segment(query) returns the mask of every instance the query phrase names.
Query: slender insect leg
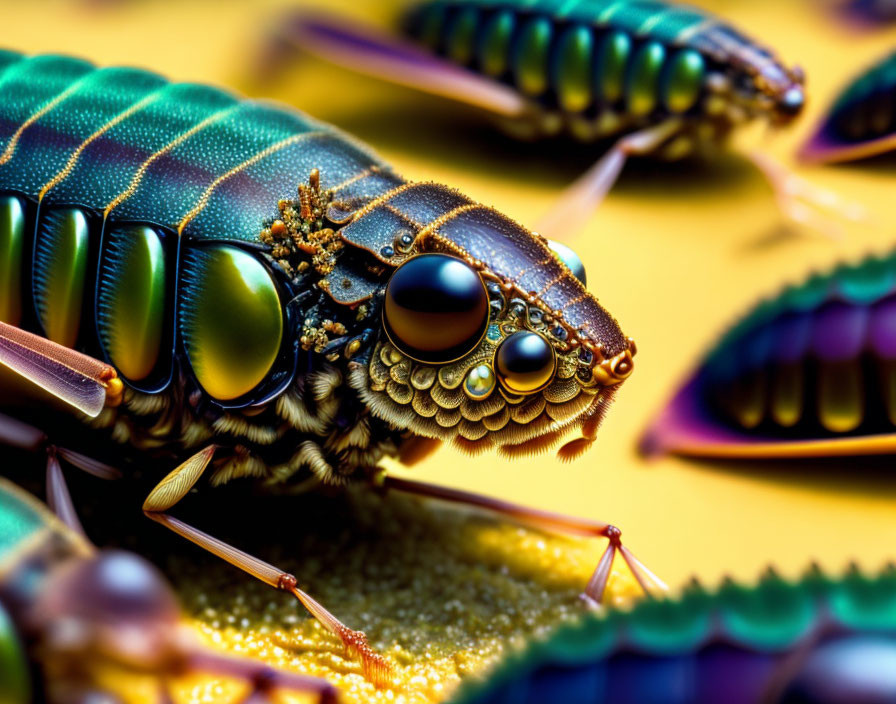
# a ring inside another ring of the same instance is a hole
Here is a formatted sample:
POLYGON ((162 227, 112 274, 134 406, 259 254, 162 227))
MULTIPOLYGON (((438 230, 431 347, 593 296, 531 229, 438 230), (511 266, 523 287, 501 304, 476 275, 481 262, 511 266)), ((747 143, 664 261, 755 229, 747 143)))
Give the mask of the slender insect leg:
POLYGON ((510 517, 518 522, 540 528, 588 537, 607 537, 609 543, 584 591, 584 598, 597 604, 602 603, 615 555, 619 552, 645 594, 651 596, 667 590, 668 586, 641 563, 621 541, 621 531, 613 525, 605 523, 532 508, 477 494, 389 476, 381 476, 379 487, 455 503, 478 507, 510 517))
MULTIPOLYGON (((0 414, 0 444, 31 452, 40 452, 50 447, 49 439, 43 431, 36 427, 4 414, 0 414)), ((66 448, 53 447, 59 458, 89 474, 102 479, 117 479, 121 478, 121 472, 115 468, 82 454, 66 448)))
POLYGON ((831 221, 831 217, 855 222, 868 221, 868 215, 864 207, 857 203, 845 200, 834 192, 814 185, 805 179, 792 172, 767 154, 754 150, 746 154, 747 158, 759 169, 773 190, 779 208, 788 220, 798 225, 814 229, 832 238, 842 237, 842 227, 836 222, 831 221))
POLYGON ((63 459, 85 472, 104 479, 111 479, 120 477, 118 470, 73 451, 51 445, 46 434, 38 428, 6 415, 0 413, 0 444, 31 452, 45 451, 47 456, 46 475, 47 502, 53 512, 70 528, 83 536, 85 532, 78 518, 59 460, 63 459))
POLYGON ((625 136, 618 140, 609 151, 565 190, 548 214, 537 223, 535 231, 547 238, 559 241, 567 241, 579 231, 613 186, 622 170, 629 156, 647 154, 653 151, 682 128, 682 123, 678 118, 672 118, 662 123, 625 136))
POLYGON ((331 632, 341 640, 348 653, 360 660, 365 677, 379 685, 386 685, 391 678, 391 668, 386 660, 370 647, 364 633, 350 629, 318 602, 305 592, 298 588, 295 576, 234 547, 170 515, 166 511, 183 498, 200 477, 211 460, 215 450, 215 446, 210 446, 187 460, 163 479, 152 491, 143 505, 143 509, 148 517, 197 545, 273 587, 291 594, 297 598, 307 610, 331 632))
POLYGON ((4 414, 0 414, 0 444, 32 452, 39 452, 46 447, 48 440, 44 432, 35 427, 4 414))
POLYGON ((86 534, 78 517, 65 479, 54 448, 50 447, 47 452, 46 485, 47 503, 50 508, 59 518, 68 527, 79 534, 86 537, 86 534))

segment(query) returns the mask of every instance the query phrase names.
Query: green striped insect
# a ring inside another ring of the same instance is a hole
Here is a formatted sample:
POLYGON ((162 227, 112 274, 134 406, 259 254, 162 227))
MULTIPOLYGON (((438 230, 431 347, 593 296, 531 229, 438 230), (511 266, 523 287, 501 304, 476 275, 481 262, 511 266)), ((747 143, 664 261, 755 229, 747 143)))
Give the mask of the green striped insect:
MULTIPOLYGON (((263 69, 267 73, 283 61, 285 43, 314 53, 353 69, 468 103, 492 113, 510 133, 528 139, 565 135, 587 143, 611 140, 616 144, 572 186, 537 229, 547 236, 558 240, 576 230, 613 185, 628 156, 637 154, 672 159, 716 151, 733 129, 758 119, 776 126, 788 125, 799 115, 805 102, 803 70, 786 66, 776 54, 720 18, 705 11, 672 2, 617 0, 438 0, 414 5, 404 18, 408 41, 353 26, 342 19, 295 11, 294 16, 278 24, 263 69)), ((749 154, 771 182, 787 217, 830 229, 814 208, 825 209, 825 199, 816 189, 789 174, 763 154, 749 154)))
MULTIPOLYGON (((272 492, 356 481, 500 510, 532 523, 608 538, 609 545, 585 591, 590 599, 601 600, 618 551, 647 590, 662 586, 621 543, 618 529, 602 522, 572 519, 385 475, 378 464, 383 457, 411 458, 441 440, 473 453, 496 448, 510 457, 556 447, 562 459, 572 459, 589 448, 617 388, 633 371, 634 344, 561 258, 573 256, 497 212, 445 186, 408 182, 347 135, 295 111, 194 84, 172 84, 152 72, 126 68, 98 68, 77 58, 0 53, 0 271, 0 361, 81 411, 77 419, 35 413, 37 424, 53 423, 53 441, 70 446, 50 454, 107 479, 120 473, 94 459, 98 453, 122 460, 110 447, 183 462, 152 489, 143 508, 153 519, 299 600, 362 661, 370 678, 381 682, 390 670, 360 634, 348 628, 297 586, 297 578, 213 538, 167 514, 209 469, 211 484, 255 479, 272 492)), ((0 421, 0 442, 45 451, 47 436, 10 418, 0 421)))

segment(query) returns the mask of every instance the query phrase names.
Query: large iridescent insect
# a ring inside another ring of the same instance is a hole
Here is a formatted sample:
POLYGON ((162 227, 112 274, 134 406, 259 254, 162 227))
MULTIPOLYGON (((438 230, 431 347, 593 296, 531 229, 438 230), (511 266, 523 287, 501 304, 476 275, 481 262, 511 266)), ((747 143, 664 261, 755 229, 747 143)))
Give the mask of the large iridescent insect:
POLYGON ((848 161, 878 155, 892 150, 896 144, 896 52, 888 55, 857 77, 843 90, 801 150, 800 155, 804 161, 829 163, 848 161))
MULTIPOLYGON (((263 72, 283 61, 285 45, 312 52, 352 69, 468 103, 495 115, 510 133, 529 139, 567 135, 584 142, 617 140, 598 162, 574 183, 535 230, 557 240, 577 230, 612 186, 630 155, 650 155, 671 160, 715 150, 737 126, 758 119, 783 127, 799 115, 805 102, 802 70, 784 66, 773 53, 722 20, 697 9, 670 2, 611 0, 441 0, 414 6, 405 19, 408 41, 353 26, 341 18, 319 17, 301 11, 276 26, 263 72)), ((828 230, 831 224, 817 212, 838 201, 833 194, 822 193, 756 151, 748 155, 767 176, 787 218, 828 230)), ((834 208, 849 215, 850 207, 834 208)))
MULTIPOLYGON (((66 702, 108 701, 98 682, 117 672, 121 675, 148 675, 156 678, 161 701, 170 701, 166 679, 198 671, 246 680, 250 685, 246 702, 266 702, 277 689, 314 693, 320 703, 336 701, 336 689, 322 680, 278 671, 255 661, 225 656, 202 648, 187 635, 173 591, 154 567, 134 554, 116 550, 100 551, 33 497, 4 479, 0 479, 0 700, 5 704, 28 704, 33 701, 66 702), (35 680, 30 663, 39 663, 42 669, 35 680)), ((54 496, 54 511, 72 516, 71 498, 64 493, 54 496)))
POLYGON ((695 584, 676 599, 642 603, 627 613, 612 613, 607 618, 591 617, 558 630, 550 638, 530 644, 526 650, 513 655, 483 681, 469 681, 453 700, 453 704, 533 704, 555 701, 571 704, 643 704, 650 702, 669 704, 841 704, 860 702, 883 704, 896 699, 896 570, 891 566, 875 576, 864 576, 855 569, 838 579, 826 577, 815 567, 799 582, 788 582, 770 572, 753 588, 728 582, 712 593, 695 584))
POLYGON ((745 317, 724 334, 647 432, 643 442, 646 451, 722 457, 796 457, 893 453, 896 449, 896 254, 870 257, 858 263, 842 265, 827 273, 814 275, 754 307, 745 317))
MULTIPOLYGON (((143 505, 150 517, 269 584, 294 595, 354 652, 374 679, 387 669, 360 634, 349 629, 297 586, 297 579, 167 515, 211 465, 211 484, 254 477, 271 489, 366 480, 378 486, 491 508, 541 526, 609 538, 608 547, 585 591, 589 598, 600 601, 618 550, 646 590, 662 586, 621 543, 618 528, 600 522, 573 519, 384 475, 377 464, 385 456, 413 457, 423 446, 442 439, 473 453, 495 447, 510 456, 554 447, 571 431, 582 431, 559 450, 561 458, 574 458, 590 446, 617 387, 633 370, 634 344, 543 239, 508 218, 442 185, 407 182, 346 135, 294 111, 193 84, 172 84, 145 70, 96 67, 71 57, 0 54, 0 355, 0 361, 81 411, 80 419, 99 433, 81 451, 58 451, 70 464, 107 476, 115 472, 84 455, 108 438, 148 455, 191 456, 160 482, 143 505)), ((0 426, 3 441, 34 448, 33 437, 13 421, 0 426)))

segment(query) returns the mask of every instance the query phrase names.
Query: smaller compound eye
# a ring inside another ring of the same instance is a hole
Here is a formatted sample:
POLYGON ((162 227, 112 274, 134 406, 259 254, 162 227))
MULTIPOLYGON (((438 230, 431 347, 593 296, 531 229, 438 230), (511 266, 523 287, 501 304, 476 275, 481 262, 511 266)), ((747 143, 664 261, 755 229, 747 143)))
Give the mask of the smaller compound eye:
POLYGON ((546 387, 550 382, 555 372, 556 364, 554 350, 550 343, 540 335, 527 331, 520 331, 511 335, 501 343, 495 355, 495 368, 499 381, 506 391, 518 395, 532 394, 546 387))
POLYGON ((444 363, 461 358, 477 346, 485 333, 489 317, 489 300, 485 286, 479 274, 462 260, 448 255, 432 253, 411 258, 396 269, 386 287, 383 318, 385 331, 390 341, 402 352, 413 359, 433 363, 444 363))
POLYGON ((573 249, 563 243, 552 240, 548 240, 548 245, 558 259, 566 265, 570 269, 572 273, 583 285, 587 285, 586 273, 583 261, 573 249))

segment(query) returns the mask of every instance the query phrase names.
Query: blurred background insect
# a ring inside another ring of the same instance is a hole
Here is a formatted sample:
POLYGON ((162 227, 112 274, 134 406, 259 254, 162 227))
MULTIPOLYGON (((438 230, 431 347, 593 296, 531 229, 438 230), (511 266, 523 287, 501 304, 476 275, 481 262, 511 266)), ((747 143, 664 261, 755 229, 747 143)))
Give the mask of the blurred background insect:
POLYGON ((891 565, 876 575, 866 576, 855 569, 840 578, 827 577, 814 567, 798 582, 789 582, 769 571, 754 587, 728 581, 712 593, 697 585, 686 588, 676 600, 640 603, 630 611, 567 626, 508 659, 486 679, 466 683, 452 704, 531 704, 554 700, 579 704, 668 702, 692 704, 722 702, 733 704, 845 704, 849 702, 890 702, 896 694, 896 569, 891 565))
POLYGON ((642 441, 645 451, 721 457, 800 457, 838 455, 892 454, 896 449, 896 257, 893 253, 839 266, 832 271, 815 275, 758 304, 720 339, 652 425, 642 441))
MULTIPOLYGON (((6 704, 28 704, 33 701, 62 702, 110 701, 141 678, 152 677, 157 701, 170 701, 170 681, 198 671, 246 681, 248 693, 237 701, 266 702, 279 689, 311 694, 316 702, 335 704, 337 690, 323 680, 280 671, 256 661, 224 655, 200 646, 182 622, 176 597, 157 569, 134 554, 118 550, 98 551, 80 532, 64 523, 29 494, 0 477, 0 700, 6 704)), ((56 510, 69 513, 74 509, 67 494, 55 495, 56 510)))
MULTIPOLYGON (((253 479, 271 491, 300 491, 357 480, 371 485, 490 509, 539 526, 606 538, 609 544, 584 592, 588 601, 601 602, 616 554, 621 555, 646 591, 665 588, 622 544, 619 529, 603 522, 577 519, 384 474, 378 462, 389 455, 409 460, 444 439, 471 453, 495 448, 512 457, 560 446, 559 457, 571 459, 588 449, 619 386, 633 371, 634 344, 576 276, 542 237, 446 186, 407 182, 348 136, 299 113, 201 85, 169 83, 155 73, 129 68, 98 68, 76 58, 0 54, 0 265, 6 275, 0 281, 0 362, 81 412, 77 418, 42 407, 27 418, 81 449, 57 451, 67 463, 109 478, 119 471, 97 461, 109 442, 179 465, 152 489, 142 507, 149 517, 273 587, 293 595, 361 660, 370 679, 386 682, 391 668, 368 645, 365 635, 347 627, 298 586, 298 578, 220 541, 167 514, 209 470, 211 484, 253 479), (79 431, 85 422, 98 432, 90 439, 79 431)), ((8 444, 44 450, 40 432, 2 417, 0 435, 8 444)), ((65 485, 61 472, 53 472, 51 493, 65 485)))
POLYGON ((863 26, 872 27, 892 23, 896 18, 896 2, 892 0, 834 0, 832 4, 840 17, 863 26))
MULTIPOLYGON (((535 230, 557 240, 576 232, 614 184, 629 155, 647 155, 669 160, 716 152, 736 127, 760 120, 780 129, 799 117, 805 102, 803 70, 787 66, 771 51, 721 19, 698 9, 669 2, 523 1, 476 0, 472 2, 429 2, 413 6, 403 19, 407 40, 352 25, 344 19, 300 11, 276 24, 259 73, 267 75, 283 64, 291 48, 312 52, 351 69, 467 103, 494 115, 505 129, 525 140, 566 135, 587 143, 615 140, 599 161, 570 187, 535 230)), ((861 209, 805 182, 756 149, 746 154, 765 174, 787 219, 830 233, 837 230, 833 217, 862 218, 861 209)))
POLYGON ((804 161, 812 163, 832 163, 856 160, 889 152, 896 146, 896 53, 891 53, 856 77, 843 89, 800 151, 800 156, 804 161))

